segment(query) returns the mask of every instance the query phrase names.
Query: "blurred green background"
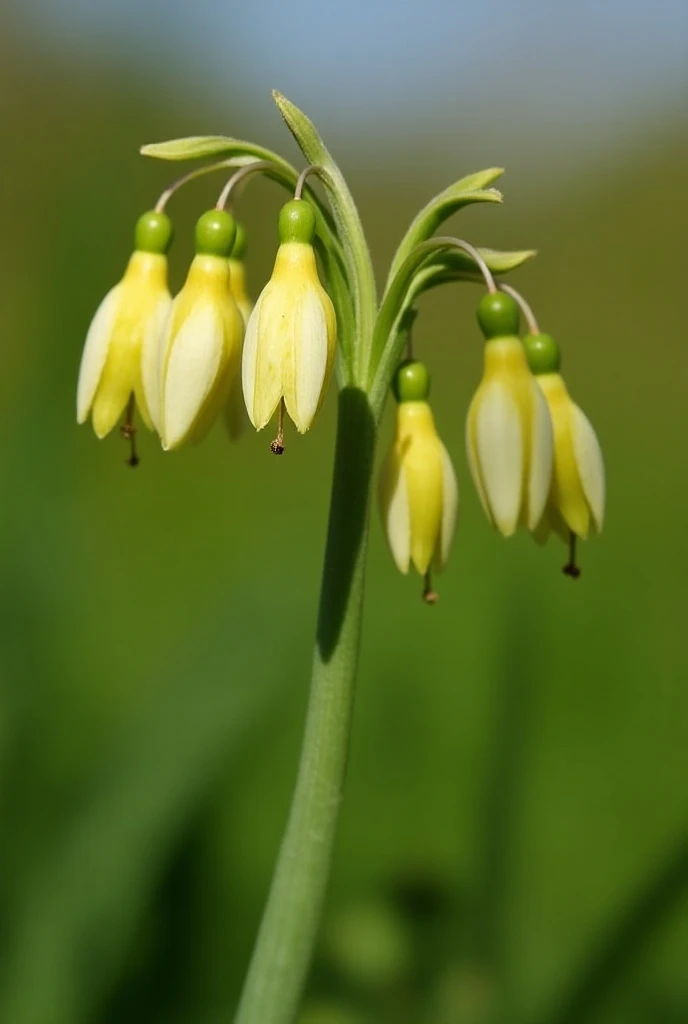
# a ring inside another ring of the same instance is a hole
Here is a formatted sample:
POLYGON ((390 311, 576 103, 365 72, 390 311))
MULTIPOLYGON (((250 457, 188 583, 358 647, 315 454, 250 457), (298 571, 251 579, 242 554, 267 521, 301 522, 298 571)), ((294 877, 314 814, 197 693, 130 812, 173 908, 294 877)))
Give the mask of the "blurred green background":
MULTIPOLYGON (((520 9, 529 47, 512 57, 524 77, 497 76, 489 57, 510 52, 514 29, 504 3, 458 29, 440 0, 427 6, 436 43, 395 42, 380 4, 375 61, 370 38, 333 67, 329 90, 323 69, 267 45, 256 59, 245 27, 271 20, 275 6, 224 10, 215 34, 210 0, 195 5, 198 37, 227 36, 204 62, 183 4, 142 5, 151 24, 138 23, 133 5, 42 5, 35 0, 1 25, 0 298, 3 317, 0 428, 0 1018, 3 1024, 215 1024, 231 1018, 266 893, 294 779, 306 700, 335 432, 332 394, 318 428, 274 461, 261 434, 232 447, 219 427, 200 448, 165 456, 150 436, 141 437, 141 466, 130 472, 119 437, 101 442, 74 422, 74 394, 83 338, 96 304, 124 270, 135 220, 179 170, 140 159, 138 145, 184 134, 243 134, 296 154, 271 105, 268 86, 280 87, 313 114, 354 189, 382 278, 395 245, 418 206, 447 183, 482 166, 505 164, 505 207, 470 209, 455 228, 476 244, 540 250, 539 259, 513 277, 564 349, 566 382, 598 430, 606 458, 609 496, 606 534, 582 547, 583 577, 575 584, 560 574, 566 553, 554 540, 542 551, 525 535, 504 543, 486 524, 468 477, 463 444, 464 413, 480 375, 481 346, 473 315, 478 291, 467 285, 425 297, 414 339, 434 374, 433 409, 461 481, 462 503, 456 546, 434 610, 421 604, 419 580, 399 578, 373 520, 362 655, 348 781, 326 918, 303 1012, 308 1024, 489 1024, 676 1024, 688 1021, 688 659, 685 639, 687 358, 683 324, 688 158, 680 72, 668 58, 688 46, 688 19, 682 2, 652 5, 666 35, 649 36, 634 4, 591 19, 587 3, 540 20, 532 1, 520 9), (399 98, 383 69, 394 65, 417 83, 399 98), (461 55, 475 38, 474 94, 462 76, 461 55), (440 47, 445 78, 432 77, 432 44, 440 47)), ((275 249, 275 216, 283 197, 275 185, 253 183, 240 209, 250 233, 249 275, 254 297, 269 273, 275 249)), ((174 200, 173 285, 183 281, 195 216, 214 201, 221 183, 205 181, 174 200)), ((342 24, 361 34, 356 5, 322 10, 310 29, 321 65, 342 24)))

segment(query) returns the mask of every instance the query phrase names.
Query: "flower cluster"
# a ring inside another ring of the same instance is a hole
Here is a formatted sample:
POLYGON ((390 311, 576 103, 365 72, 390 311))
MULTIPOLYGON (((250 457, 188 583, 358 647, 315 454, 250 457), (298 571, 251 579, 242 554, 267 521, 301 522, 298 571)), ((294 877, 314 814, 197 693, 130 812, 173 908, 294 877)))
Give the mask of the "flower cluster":
MULTIPOLYGON (((497 291, 484 295, 477 310, 478 321, 485 337, 484 374, 467 413, 466 444, 470 472, 489 522, 506 538, 523 525, 539 543, 544 543, 553 529, 569 546, 571 554, 563 572, 575 578, 581 573, 575 558, 576 540, 602 530, 605 500, 605 474, 599 442, 587 418, 570 397, 559 371, 560 355, 554 338, 538 331, 519 338, 520 307, 512 296, 497 291)), ((423 363, 409 360, 397 370, 394 386, 398 404, 395 440, 381 472, 379 496, 383 524, 395 563, 404 574, 412 564, 425 579, 424 599, 437 600, 430 581, 430 567, 440 571, 446 563, 456 516, 458 494, 454 470, 436 431, 428 403, 429 379, 423 363)))
MULTIPOLYGON (((341 275, 346 252, 314 198, 302 199, 305 178, 322 169, 311 165, 297 177, 294 197, 281 208, 278 225, 279 245, 271 277, 253 308, 246 292, 244 259, 247 235, 224 208, 233 186, 240 178, 265 168, 274 172, 274 161, 254 161, 235 173, 223 190, 216 208, 203 214, 196 223, 194 255, 184 285, 173 300, 167 286, 167 253, 174 231, 163 206, 175 188, 195 175, 180 179, 136 225, 134 252, 121 281, 104 297, 88 332, 78 381, 77 420, 83 424, 90 414, 97 437, 105 437, 120 420, 122 433, 131 443, 130 465, 136 465, 134 412, 158 434, 165 451, 202 440, 218 418, 224 418, 231 438, 238 439, 247 418, 260 431, 277 415, 277 435, 270 447, 275 454, 284 452, 284 413, 302 434, 316 421, 334 365, 339 316, 350 317, 357 300, 356 275, 337 293, 338 311, 320 281, 314 246, 319 215, 324 236, 325 270, 341 275)), ((428 404, 429 378, 425 365, 411 358, 399 363, 404 327, 414 320, 415 272, 427 276, 429 267, 446 276, 452 265, 442 262, 450 248, 469 258, 469 277, 481 271, 488 290, 478 305, 477 318, 485 339, 483 376, 467 413, 466 442, 469 469, 488 520, 506 538, 522 526, 543 544, 553 530, 570 546, 565 573, 577 577, 576 541, 602 529, 606 480, 599 443, 587 418, 571 399, 559 371, 560 355, 555 339, 540 332, 530 307, 514 288, 497 284, 481 252, 460 239, 438 238, 408 247, 379 311, 375 331, 392 309, 382 340, 383 352, 394 351, 382 394, 391 384, 397 401, 395 436, 380 473, 379 502, 384 528, 396 566, 405 575, 412 566, 423 577, 426 602, 436 601, 430 573, 445 568, 453 538, 458 504, 457 478, 428 404), (520 312, 524 312, 529 331, 520 338, 520 312)), ((475 189, 476 180, 490 181, 492 170, 462 181, 428 207, 427 224, 435 223, 437 205, 494 199, 490 191, 475 189)), ((353 377, 361 355, 352 348, 366 341, 347 321, 348 370, 353 377)), ((357 385, 370 398, 380 366, 357 385)), ((408 235, 414 240, 421 214, 408 235)))
POLYGON ((246 293, 244 262, 245 233, 223 209, 208 210, 196 223, 195 252, 184 286, 173 300, 167 286, 167 252, 174 232, 165 212, 151 211, 140 218, 135 233, 135 248, 122 281, 108 293, 96 313, 87 336, 78 380, 77 421, 83 424, 90 414, 97 437, 104 438, 124 416, 122 432, 132 443, 131 465, 136 465, 134 407, 147 427, 156 430, 165 451, 202 440, 222 413, 232 438, 240 435, 245 409, 255 429, 263 429, 279 409, 279 432, 272 451, 283 452, 282 410, 286 411, 301 434, 311 427, 320 408, 333 365, 336 342, 336 317, 329 297, 320 283, 312 242, 315 229, 315 214, 307 202, 297 198, 284 205, 279 220, 280 243, 272 276, 253 309, 246 293))

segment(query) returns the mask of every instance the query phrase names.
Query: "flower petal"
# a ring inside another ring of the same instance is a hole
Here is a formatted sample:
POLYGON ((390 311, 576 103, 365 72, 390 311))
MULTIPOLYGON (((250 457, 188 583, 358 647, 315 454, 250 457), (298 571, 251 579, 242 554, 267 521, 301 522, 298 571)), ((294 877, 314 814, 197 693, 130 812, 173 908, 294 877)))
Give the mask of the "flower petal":
POLYGON ((381 467, 378 496, 384 530, 396 565, 400 572, 407 574, 409 570, 411 541, 410 512, 407 487, 402 465, 395 446, 389 453, 381 467))
POLYGON ((108 292, 100 304, 94 316, 88 331, 80 367, 77 390, 77 422, 82 425, 88 417, 104 368, 115 322, 119 308, 122 286, 121 282, 108 292))
POLYGON ((290 321, 294 297, 285 296, 285 289, 269 282, 263 290, 250 317, 246 330, 242 363, 242 383, 245 402, 249 417, 256 430, 263 429, 271 419, 283 393, 283 374, 284 354, 293 348, 290 321), (288 301, 289 313, 284 307, 284 298, 288 301))
POLYGON ((318 289, 311 286, 302 292, 299 303, 294 311, 293 338, 293 373, 285 372, 285 402, 288 413, 300 433, 305 433, 311 426, 320 405, 328 370, 328 326, 323 301, 318 289))
POLYGON ((524 454, 523 434, 519 409, 509 391, 497 380, 486 385, 477 395, 474 426, 475 435, 476 461, 487 500, 496 526, 504 536, 512 535, 517 527, 522 499, 524 454))
POLYGON ((442 515, 441 529, 433 559, 433 568, 439 572, 443 570, 447 562, 454 534, 459 500, 458 487, 456 476, 451 460, 443 444, 441 445, 443 474, 442 515))
POLYGON ((168 450, 179 446, 188 436, 202 412, 205 401, 215 384, 223 353, 223 330, 221 317, 211 303, 205 303, 191 312, 172 339, 163 386, 162 417, 162 433, 163 447, 168 450))
POLYGON ((166 323, 172 303, 171 295, 162 293, 144 329, 141 358, 141 383, 144 402, 141 402, 141 396, 137 396, 139 407, 143 415, 147 411, 150 421, 157 431, 160 432, 160 372, 161 348, 166 323))
POLYGON ((527 520, 526 524, 529 530, 535 529, 541 520, 550 490, 553 470, 553 429, 548 405, 545 396, 533 379, 533 410, 531 430, 531 445, 529 465, 527 520))
POLYGON ((571 415, 571 432, 573 448, 581 483, 591 514, 596 531, 601 532, 603 526, 605 507, 605 473, 603 459, 598 439, 592 425, 579 407, 572 402, 571 415))

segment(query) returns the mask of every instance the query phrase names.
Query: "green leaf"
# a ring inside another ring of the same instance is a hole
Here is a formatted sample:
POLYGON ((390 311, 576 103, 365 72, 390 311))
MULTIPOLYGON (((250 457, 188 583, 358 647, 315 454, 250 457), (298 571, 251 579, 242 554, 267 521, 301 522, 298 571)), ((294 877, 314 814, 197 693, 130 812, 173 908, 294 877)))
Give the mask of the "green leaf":
POLYGON ((375 315, 377 304, 372 262, 357 209, 342 173, 309 118, 298 108, 278 92, 272 92, 277 107, 309 164, 320 168, 319 176, 327 192, 338 234, 342 244, 347 267, 347 275, 353 290, 354 320, 357 331, 356 339, 350 339, 354 345, 351 368, 354 382, 361 382, 364 378, 372 344, 375 315))
POLYGON ((431 237, 442 223, 465 206, 481 202, 498 203, 502 201, 502 195, 498 190, 487 187, 503 173, 502 168, 490 168, 464 177, 434 197, 415 217, 398 248, 389 271, 387 289, 407 256, 417 245, 431 237))
MULTIPOLYGON (((399 329, 402 318, 421 293, 439 284, 461 280, 478 281, 480 273, 470 255, 452 246, 451 239, 440 238, 427 240, 414 248, 402 263, 387 289, 376 321, 371 366, 374 373, 369 392, 373 409, 380 414, 388 392, 392 372, 398 361, 403 344, 403 333, 399 329)), ((491 249, 478 249, 492 272, 500 274, 516 268, 536 254, 534 250, 503 252, 491 249)))
POLYGON ((194 136, 145 145, 140 148, 141 155, 171 161, 230 156, 234 154, 249 153, 264 159, 272 159, 274 155, 268 151, 249 143, 229 137, 221 136, 194 136))
MULTIPOLYGON (((423 268, 418 275, 413 289, 414 295, 444 283, 463 280, 472 281, 482 281, 482 275, 469 254, 458 250, 445 252, 438 260, 423 268), (419 277, 429 282, 419 289, 416 287, 419 277)), ((535 257, 537 250, 503 251, 479 247, 478 251, 491 271, 497 275, 507 273, 516 269, 535 257)))

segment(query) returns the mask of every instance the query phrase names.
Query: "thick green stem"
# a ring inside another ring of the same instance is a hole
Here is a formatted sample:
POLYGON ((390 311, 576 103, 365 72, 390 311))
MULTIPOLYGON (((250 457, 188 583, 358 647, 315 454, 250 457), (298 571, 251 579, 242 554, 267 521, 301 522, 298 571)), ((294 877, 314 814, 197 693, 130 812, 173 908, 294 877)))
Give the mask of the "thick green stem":
POLYGON ((340 393, 338 431, 331 505, 309 705, 297 781, 287 825, 237 1015, 235 1024, 290 1024, 295 1019, 317 936, 330 867, 344 780, 359 647, 368 525, 368 507, 377 428, 365 393, 349 386, 340 393))

